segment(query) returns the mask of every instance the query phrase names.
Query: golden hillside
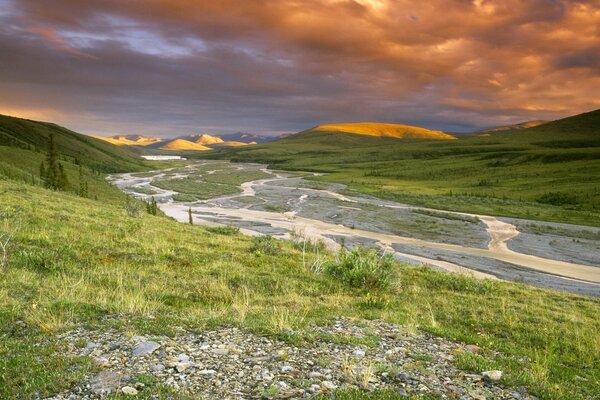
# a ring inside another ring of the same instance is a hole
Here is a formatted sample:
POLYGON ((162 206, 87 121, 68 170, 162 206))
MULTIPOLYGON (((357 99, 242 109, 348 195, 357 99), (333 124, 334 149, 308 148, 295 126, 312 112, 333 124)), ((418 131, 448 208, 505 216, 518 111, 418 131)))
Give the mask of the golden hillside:
POLYGON ((204 145, 219 144, 224 142, 221 138, 217 136, 213 136, 209 134, 202 134, 196 139, 192 141, 197 144, 204 145))
POLYGON ((159 149, 166 150, 170 150, 177 151, 187 150, 206 151, 212 149, 206 146, 181 139, 177 139, 170 141, 159 149))
POLYGON ((134 136, 119 135, 117 136, 108 137, 102 136, 92 136, 98 139, 103 140, 112 144, 120 146, 145 146, 160 142, 164 139, 154 137, 134 136))
POLYGON ((396 124, 365 122, 357 123, 327 124, 317 126, 306 132, 337 132, 354 134, 379 137, 387 137, 401 139, 425 139, 448 140, 457 139, 453 136, 440 131, 435 131, 413 126, 396 124))

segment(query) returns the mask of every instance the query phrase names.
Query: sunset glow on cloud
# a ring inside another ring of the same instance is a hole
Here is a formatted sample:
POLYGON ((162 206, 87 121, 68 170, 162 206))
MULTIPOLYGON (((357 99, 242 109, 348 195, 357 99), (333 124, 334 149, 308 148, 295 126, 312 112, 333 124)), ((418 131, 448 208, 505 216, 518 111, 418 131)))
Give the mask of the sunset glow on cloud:
POLYGON ((136 1, 104 0, 0 0, 0 114, 20 110, 17 116, 40 115, 85 133, 130 133, 171 135, 207 130, 221 133, 238 131, 269 132, 292 132, 325 122, 375 121, 417 124, 436 129, 465 131, 487 126, 536 119, 555 119, 600 107, 600 1, 514 0, 438 0, 426 1, 386 0, 234 0, 212 1, 155 0, 136 1))

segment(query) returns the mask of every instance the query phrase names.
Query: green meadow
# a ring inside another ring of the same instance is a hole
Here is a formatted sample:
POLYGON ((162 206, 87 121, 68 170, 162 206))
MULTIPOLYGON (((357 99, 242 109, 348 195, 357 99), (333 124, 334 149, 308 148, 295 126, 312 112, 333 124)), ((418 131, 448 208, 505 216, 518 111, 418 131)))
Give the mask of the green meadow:
POLYGON ((402 141, 333 132, 308 132, 265 144, 225 150, 196 157, 223 158, 238 161, 267 163, 274 168, 325 173, 327 175, 311 178, 320 181, 346 183, 350 189, 387 199, 439 209, 600 226, 600 110, 532 128, 487 136, 462 137, 458 140, 402 141))

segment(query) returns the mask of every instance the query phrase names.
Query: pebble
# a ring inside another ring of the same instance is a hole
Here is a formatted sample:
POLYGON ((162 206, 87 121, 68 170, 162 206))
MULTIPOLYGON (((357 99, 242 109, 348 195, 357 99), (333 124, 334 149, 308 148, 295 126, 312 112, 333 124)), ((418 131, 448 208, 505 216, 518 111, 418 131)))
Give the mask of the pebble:
POLYGON ((156 350, 160 348, 161 346, 159 343, 151 341, 147 341, 139 343, 135 346, 132 352, 132 356, 134 357, 143 356, 152 353, 156 350))
POLYGON ((488 371, 482 372, 483 379, 487 382, 491 383, 495 383, 501 381, 503 374, 503 372, 498 370, 490 370, 492 371, 488 371))
POLYGON ((138 390, 130 386, 126 386, 121 389, 121 390, 124 394, 132 396, 134 396, 138 394, 138 390))
POLYGON ((365 388, 371 390, 387 388, 406 397, 421 397, 470 399, 472 394, 488 399, 533 399, 524 391, 502 386, 501 379, 494 381, 498 371, 486 371, 480 374, 469 374, 456 368, 452 361, 452 355, 467 351, 477 351, 467 345, 422 333, 408 334, 399 327, 380 321, 357 321, 341 318, 330 326, 310 326, 307 333, 320 337, 339 336, 350 339, 375 338, 375 345, 358 347, 342 342, 327 340, 317 340, 298 345, 256 335, 230 326, 207 331, 193 332, 175 326, 173 337, 159 336, 151 341, 143 336, 129 337, 115 328, 97 331, 81 329, 59 335, 59 339, 67 344, 74 357, 92 356, 97 365, 104 365, 106 360, 112 366, 98 373, 92 372, 84 379, 50 400, 89 400, 102 398, 131 389, 138 391, 145 387, 138 377, 151 373, 158 385, 168 386, 177 394, 191 394, 193 398, 259 398, 270 386, 277 389, 276 399, 308 399, 321 393, 343 387, 365 388), (425 363, 411 358, 415 354, 432 354, 433 360, 425 363), (80 348, 74 344, 82 342, 96 344, 90 348, 80 348))

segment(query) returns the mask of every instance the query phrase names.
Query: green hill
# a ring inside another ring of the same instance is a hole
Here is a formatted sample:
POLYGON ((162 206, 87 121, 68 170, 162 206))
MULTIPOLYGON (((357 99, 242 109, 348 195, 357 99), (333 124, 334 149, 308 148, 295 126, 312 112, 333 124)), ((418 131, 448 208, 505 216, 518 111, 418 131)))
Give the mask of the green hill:
POLYGON ((39 177, 39 168, 41 163, 45 158, 50 134, 54 134, 54 140, 71 185, 71 191, 76 191, 79 185, 79 163, 83 168, 84 179, 89 185, 90 197, 105 200, 123 199, 123 195, 117 189, 106 183, 104 174, 122 171, 142 171, 148 168, 147 164, 139 157, 130 151, 94 138, 74 132, 54 124, 0 115, 0 178, 5 178, 41 184, 39 177))
POLYGON ((456 140, 402 141, 393 139, 328 132, 313 133, 305 136, 301 134, 273 142, 246 148, 229 149, 200 157, 208 158, 224 158, 236 161, 263 162, 282 169, 314 171, 329 174, 315 179, 345 183, 354 189, 383 198, 442 209, 586 224, 600 226, 600 110, 533 127, 485 136, 466 136, 456 140))

